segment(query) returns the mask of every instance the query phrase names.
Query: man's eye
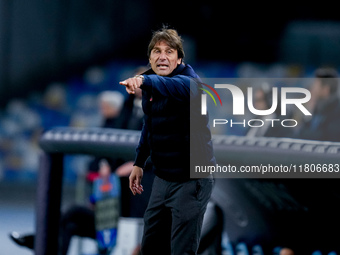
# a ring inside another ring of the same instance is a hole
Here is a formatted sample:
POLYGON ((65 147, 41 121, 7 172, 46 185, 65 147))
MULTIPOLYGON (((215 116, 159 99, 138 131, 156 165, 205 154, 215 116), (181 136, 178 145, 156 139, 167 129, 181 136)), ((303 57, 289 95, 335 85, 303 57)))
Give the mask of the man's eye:
POLYGON ((172 50, 168 50, 168 54, 171 54, 173 51, 172 50))

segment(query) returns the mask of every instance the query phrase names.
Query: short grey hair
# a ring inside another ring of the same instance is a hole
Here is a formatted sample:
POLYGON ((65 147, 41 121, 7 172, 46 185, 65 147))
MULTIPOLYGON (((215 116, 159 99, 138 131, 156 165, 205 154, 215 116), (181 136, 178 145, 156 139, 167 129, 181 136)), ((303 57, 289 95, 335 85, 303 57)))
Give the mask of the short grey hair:
POLYGON ((99 101, 101 102, 105 102, 116 108, 120 110, 122 107, 124 102, 124 98, 123 94, 117 91, 104 91, 99 94, 99 101))

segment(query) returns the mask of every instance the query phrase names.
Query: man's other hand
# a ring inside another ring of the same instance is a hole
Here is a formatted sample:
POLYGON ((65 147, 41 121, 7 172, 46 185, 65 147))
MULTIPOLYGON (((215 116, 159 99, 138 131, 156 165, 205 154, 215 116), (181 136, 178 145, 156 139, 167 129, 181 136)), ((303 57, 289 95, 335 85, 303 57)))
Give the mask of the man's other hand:
POLYGON ((132 190, 133 195, 140 194, 143 192, 143 185, 142 187, 141 182, 143 175, 143 169, 137 166, 133 166, 133 168, 129 178, 129 185, 131 192, 132 190))

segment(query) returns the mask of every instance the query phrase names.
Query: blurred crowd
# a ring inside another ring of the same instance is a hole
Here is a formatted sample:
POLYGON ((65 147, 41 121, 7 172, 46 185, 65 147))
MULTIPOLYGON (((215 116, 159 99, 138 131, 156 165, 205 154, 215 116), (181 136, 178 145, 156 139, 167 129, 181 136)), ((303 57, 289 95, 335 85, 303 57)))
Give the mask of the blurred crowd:
MULTIPOLYGON (((54 82, 47 85, 45 90, 41 92, 33 92, 25 98, 15 98, 10 100, 7 105, 0 113, 0 180, 13 181, 35 181, 37 177, 37 172, 39 165, 39 138, 44 131, 58 126, 81 127, 120 127, 127 127, 128 123, 114 123, 114 114, 119 116, 124 104, 133 103, 128 97, 124 89, 117 83, 122 79, 136 72, 136 65, 126 64, 123 68, 116 63, 111 63, 104 67, 91 67, 84 74, 76 75, 65 82, 54 82)), ((75 181, 79 162, 75 159, 69 159, 66 165, 65 176, 66 180, 71 182, 75 181)))

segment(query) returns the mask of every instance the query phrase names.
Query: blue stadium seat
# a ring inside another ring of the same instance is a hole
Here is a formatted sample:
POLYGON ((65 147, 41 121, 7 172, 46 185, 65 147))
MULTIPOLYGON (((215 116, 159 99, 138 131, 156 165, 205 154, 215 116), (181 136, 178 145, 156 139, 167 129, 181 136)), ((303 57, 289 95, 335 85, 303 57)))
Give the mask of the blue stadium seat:
POLYGON ((249 255, 249 252, 247 246, 244 242, 241 242, 237 244, 235 248, 236 252, 236 255, 249 255))
POLYGON ((273 248, 272 254, 275 255, 279 255, 280 251, 282 248, 283 247, 277 246, 273 248))
POLYGON ((256 245, 252 247, 252 255, 264 255, 264 253, 261 245, 256 245))
POLYGON ((231 243, 232 242, 227 242, 227 243, 223 245, 222 250, 222 255, 233 255, 235 254, 234 249, 231 243))
POLYGON ((334 251, 332 251, 327 254, 329 255, 336 255, 338 254, 334 251))

